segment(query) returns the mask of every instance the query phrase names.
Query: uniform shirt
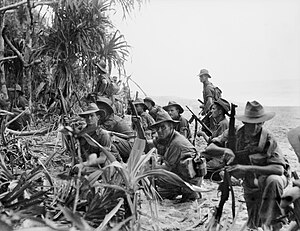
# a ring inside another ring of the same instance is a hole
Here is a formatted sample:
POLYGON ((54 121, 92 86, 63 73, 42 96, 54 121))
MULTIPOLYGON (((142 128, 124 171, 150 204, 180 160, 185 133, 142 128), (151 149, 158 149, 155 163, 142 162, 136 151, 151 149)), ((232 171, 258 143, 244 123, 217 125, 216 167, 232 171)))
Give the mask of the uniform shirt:
POLYGON ((86 161, 88 156, 93 153, 96 153, 98 157, 100 156, 100 152, 101 152, 100 148, 96 147, 93 146, 88 143, 85 138, 81 137, 81 135, 86 134, 90 135, 93 139, 94 139, 101 145, 110 149, 112 144, 110 135, 104 130, 102 128, 95 126, 87 126, 82 129, 78 134, 81 150, 81 154, 84 162, 85 161, 86 161))
POLYGON ((104 122, 101 126, 102 127, 107 130, 116 132, 124 134, 129 135, 129 136, 133 134, 131 127, 126 123, 127 122, 118 116, 114 114, 111 114, 104 122))
POLYGON ((180 134, 184 135, 184 132, 187 131, 187 133, 186 138, 189 139, 191 138, 191 133, 188 121, 187 119, 180 115, 177 119, 173 119, 178 121, 180 122, 176 125, 175 130, 179 132, 180 134))
POLYGON ((149 113, 152 118, 156 121, 157 113, 160 109, 159 108, 158 106, 154 106, 150 109, 152 110, 149 110, 149 113))
POLYGON ((216 123, 213 119, 210 128, 212 132, 212 134, 210 138, 209 139, 208 143, 210 143, 213 138, 220 136, 223 132, 229 128, 229 123, 226 117, 224 117, 224 119, 220 121, 218 122, 220 123, 216 123))
MULTIPOLYGON (((125 120, 114 114, 111 114, 108 118, 101 126, 102 127, 107 130, 110 131, 121 133, 129 136, 133 135, 133 131, 129 125, 127 124, 125 120)), ((113 144, 119 153, 123 161, 125 162, 128 160, 132 147, 132 141, 123 139, 116 136, 113 139, 113 144)))
POLYGON ((214 99, 214 85, 210 82, 209 81, 206 83, 204 83, 203 88, 203 95, 204 107, 205 105, 203 113, 204 115, 209 112, 210 108, 211 105, 207 105, 208 98, 211 97, 213 101, 214 99))
POLYGON ((145 112, 144 112, 140 115, 141 119, 141 122, 143 127, 145 131, 148 130, 149 130, 149 126, 150 126, 155 123, 155 121, 151 116, 149 113, 145 112))
MULTIPOLYGON (((250 155, 250 164, 262 166, 273 165, 273 164, 282 165, 286 171, 288 169, 288 165, 287 161, 283 156, 279 148, 277 143, 272 134, 265 130, 260 132, 254 137, 246 137, 244 130, 244 126, 236 129, 236 152, 248 150, 250 152, 259 154, 259 158, 251 158, 252 155, 250 155), (263 147, 260 149, 259 144, 262 132, 263 132, 266 137, 266 141, 263 147)), ((214 142, 224 147, 228 139, 228 129, 223 134, 215 139, 214 142)), ((254 178, 258 177, 258 175, 255 176, 253 173, 246 173, 244 182, 250 186, 254 182, 254 178)), ((289 176, 288 174, 285 170, 285 175, 289 176)))

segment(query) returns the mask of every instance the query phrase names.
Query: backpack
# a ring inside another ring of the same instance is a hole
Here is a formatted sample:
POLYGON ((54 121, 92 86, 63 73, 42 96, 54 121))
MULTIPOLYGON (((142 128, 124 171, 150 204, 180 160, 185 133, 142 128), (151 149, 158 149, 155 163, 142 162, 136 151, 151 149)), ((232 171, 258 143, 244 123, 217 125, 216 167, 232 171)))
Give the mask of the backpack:
POLYGON ((214 99, 212 100, 216 101, 220 98, 222 97, 222 92, 220 88, 213 86, 214 88, 214 99))

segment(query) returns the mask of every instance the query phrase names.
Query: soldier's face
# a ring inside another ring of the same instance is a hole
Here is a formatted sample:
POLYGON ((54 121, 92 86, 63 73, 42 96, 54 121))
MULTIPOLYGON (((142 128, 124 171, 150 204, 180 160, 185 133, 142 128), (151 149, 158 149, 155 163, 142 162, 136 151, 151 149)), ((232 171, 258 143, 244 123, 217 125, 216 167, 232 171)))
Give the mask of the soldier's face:
POLYGON ((149 102, 146 101, 144 102, 145 104, 148 108, 149 109, 153 108, 152 107, 152 104, 149 102))
POLYGON ((250 136, 254 136, 258 134, 261 130, 264 123, 263 122, 261 123, 247 123, 243 122, 245 129, 245 134, 250 136))
POLYGON ((144 108, 143 105, 139 104, 135 105, 137 112, 140 113, 144 112, 144 108))
POLYGON ((172 124, 167 122, 162 122, 164 123, 159 124, 156 129, 158 137, 158 139, 166 139, 170 134, 172 132, 173 126, 172 124))
POLYGON ((170 107, 169 106, 168 113, 171 117, 173 119, 177 118, 179 116, 179 112, 176 107, 172 107, 174 106, 170 107))
POLYGON ((202 75, 198 78, 201 80, 199 81, 203 83, 207 78, 207 76, 206 75, 202 75))
POLYGON ((219 107, 215 104, 213 104, 211 108, 212 117, 215 118, 217 118, 222 112, 222 110, 218 108, 219 107))
POLYGON ((85 116, 85 117, 87 125, 97 125, 98 121, 98 115, 97 117, 96 113, 92 113, 85 116))

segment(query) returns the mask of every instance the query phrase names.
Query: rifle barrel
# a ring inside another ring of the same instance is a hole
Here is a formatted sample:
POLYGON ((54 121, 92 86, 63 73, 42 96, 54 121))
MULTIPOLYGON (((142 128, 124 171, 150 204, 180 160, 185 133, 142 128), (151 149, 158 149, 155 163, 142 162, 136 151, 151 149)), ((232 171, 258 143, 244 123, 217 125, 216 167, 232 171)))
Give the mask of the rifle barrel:
POLYGON ((209 134, 207 135, 211 136, 212 134, 212 132, 203 121, 199 119, 191 109, 187 106, 186 107, 191 113, 198 122, 207 130, 209 134))

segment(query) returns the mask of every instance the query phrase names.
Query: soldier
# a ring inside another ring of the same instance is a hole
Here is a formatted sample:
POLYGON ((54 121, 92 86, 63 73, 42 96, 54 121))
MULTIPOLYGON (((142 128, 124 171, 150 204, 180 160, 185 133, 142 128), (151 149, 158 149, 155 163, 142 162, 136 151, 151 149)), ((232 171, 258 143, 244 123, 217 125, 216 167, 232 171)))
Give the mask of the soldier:
POLYGON ((213 138, 218 136, 222 134, 229 126, 228 119, 227 121, 226 114, 227 116, 230 109, 230 105, 229 102, 224 99, 220 98, 211 105, 211 109, 210 110, 211 112, 212 122, 209 127, 212 132, 212 134, 210 137, 204 132, 202 130, 197 132, 197 136, 201 136, 207 141, 205 142, 210 143, 213 138))
MULTIPOLYGON (((175 130, 176 126, 179 122, 172 119, 168 113, 163 110, 158 112, 157 117, 157 121, 149 127, 157 132, 157 137, 153 140, 148 141, 149 146, 153 145, 158 149, 158 154, 162 156, 163 164, 156 167, 161 168, 172 172, 176 174, 180 177, 187 182, 195 185, 200 186, 202 179, 195 174, 191 160, 197 156, 197 152, 196 149, 185 137, 175 130)), ((157 181, 158 191, 163 198, 170 199, 175 199, 178 195, 182 195, 181 202, 191 201, 198 199, 202 195, 187 188, 178 187, 164 180, 159 178, 157 181)))
POLYGON ((77 135, 79 138, 80 145, 83 162, 75 165, 74 168, 92 167, 99 166, 103 167, 106 161, 106 156, 102 153, 100 149, 89 144, 84 137, 81 136, 84 134, 88 134, 94 139, 101 145, 105 147, 114 153, 118 160, 121 160, 118 157, 118 153, 114 147, 112 146, 112 142, 110 134, 98 125, 99 118, 98 117, 99 109, 95 103, 90 103, 87 108, 84 112, 77 114, 81 117, 85 119, 86 126, 80 130, 76 131, 77 135))
POLYGON ((219 137, 212 139, 212 143, 205 149, 209 153, 217 153, 224 158, 225 163, 228 165, 227 169, 234 177, 243 179, 244 196, 246 203, 248 214, 248 220, 247 224, 250 229, 255 229, 262 226, 266 230, 280 230, 282 225, 280 221, 273 223, 277 218, 283 215, 279 205, 281 196, 288 183, 288 165, 287 161, 283 156, 276 141, 270 132, 263 128, 264 122, 272 119, 276 114, 272 112, 266 112, 261 104, 257 101, 247 102, 244 113, 235 117, 243 123, 243 127, 237 127, 235 132, 236 142, 236 147, 235 154, 231 149, 224 147, 228 140, 228 129, 219 137))
POLYGON ((149 97, 145 97, 144 100, 144 102, 148 109, 149 113, 154 120, 156 121, 156 117, 157 113, 161 108, 155 104, 155 103, 153 99, 149 97))
POLYGON ((179 121, 179 123, 175 126, 175 130, 177 131, 185 137, 190 140, 191 138, 191 133, 188 120, 181 115, 184 111, 183 109, 179 104, 174 101, 170 101, 167 106, 164 106, 163 109, 166 110, 173 120, 179 121))
POLYGON ((130 138, 128 139, 124 139, 120 137, 116 136, 114 136, 113 141, 113 143, 117 149, 123 160, 125 162, 128 160, 132 147, 134 141, 131 137, 133 136, 133 130, 125 120, 116 115, 115 116, 115 111, 112 105, 112 101, 109 99, 105 97, 98 97, 96 103, 99 109, 100 109, 99 114, 100 119, 99 122, 101 127, 107 130, 126 135, 130 138))
POLYGON ((199 76, 200 82, 203 83, 203 97, 204 105, 202 105, 203 110, 202 115, 206 115, 209 112, 210 108, 214 101, 218 100, 221 96, 222 91, 217 87, 214 86, 208 79, 212 77, 210 75, 207 69, 201 69, 199 74, 196 76, 199 76))
MULTIPOLYGON (((146 105, 142 99, 138 98, 133 102, 134 106, 135 104, 136 110, 138 114, 141 118, 141 123, 144 130, 146 134, 149 138, 152 136, 152 132, 150 128, 149 128, 153 123, 154 125, 155 121, 151 116, 146 110, 148 109, 146 105)), ((134 130, 136 128, 133 126, 134 130)), ((136 118, 132 118, 133 120, 136 118)), ((134 123, 132 124, 134 125, 134 123)))
POLYGON ((99 73, 98 77, 98 81, 95 89, 95 93, 99 96, 102 96, 106 94, 106 91, 109 85, 110 81, 106 67, 106 63, 105 60, 101 59, 98 65, 97 63, 96 65, 98 68, 99 73))

